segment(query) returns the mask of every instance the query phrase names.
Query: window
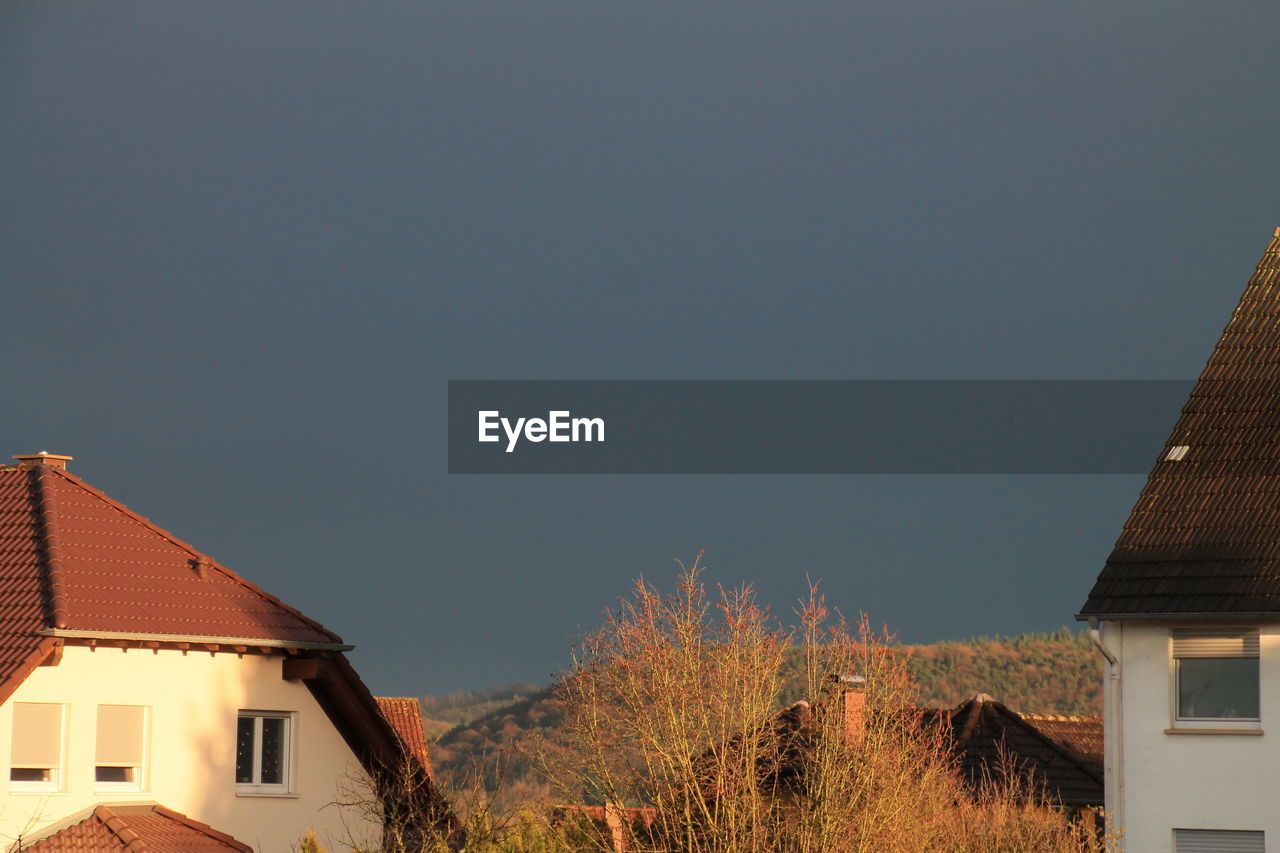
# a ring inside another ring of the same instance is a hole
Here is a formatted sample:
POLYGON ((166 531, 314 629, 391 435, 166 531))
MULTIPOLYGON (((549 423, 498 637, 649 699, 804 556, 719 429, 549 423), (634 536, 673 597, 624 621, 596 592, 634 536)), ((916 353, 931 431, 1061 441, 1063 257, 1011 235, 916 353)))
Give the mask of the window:
POLYGON ((1175 629, 1172 634, 1173 653, 1176 681, 1177 720, 1260 720, 1259 683, 1259 635, 1257 629, 1175 629))
POLYGON ((99 705, 97 709, 97 723, 95 753, 95 780, 99 787, 140 790, 145 744, 146 708, 141 706, 109 705, 99 705))
POLYGON ((10 780, 12 790, 54 791, 60 788, 61 774, 64 704, 16 702, 13 707, 10 780))
POLYGON ((1174 829, 1174 853, 1265 853, 1264 831, 1202 830, 1174 829))
POLYGON ((248 793, 287 793, 289 784, 291 714, 287 712, 241 711, 237 718, 235 780, 239 790, 248 793))

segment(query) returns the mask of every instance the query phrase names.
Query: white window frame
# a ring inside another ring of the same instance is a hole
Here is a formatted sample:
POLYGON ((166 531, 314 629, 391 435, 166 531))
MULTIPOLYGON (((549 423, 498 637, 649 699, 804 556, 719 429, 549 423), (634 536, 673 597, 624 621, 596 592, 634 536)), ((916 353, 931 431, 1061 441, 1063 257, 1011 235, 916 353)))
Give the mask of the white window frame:
MULTIPOLYGON (((14 709, 18 705, 51 705, 59 707, 59 734, 58 738, 59 752, 57 765, 49 768, 50 779, 37 781, 13 780, 11 774, 13 769, 47 769, 25 765, 21 768, 14 767, 11 757, 10 763, 8 786, 10 792, 16 794, 31 793, 40 794, 55 793, 64 790, 63 784, 66 777, 65 768, 67 758, 68 718, 68 707, 66 703, 48 702, 24 702, 13 702, 14 709)), ((12 730, 9 741, 12 745, 12 730)))
POLYGON ((296 713, 288 711, 241 709, 236 716, 235 738, 238 738, 239 720, 244 719, 254 719, 252 770, 254 781, 249 783, 235 782, 235 788, 237 796, 295 796, 292 786, 294 777, 293 766, 293 757, 295 753, 296 713), (282 734, 282 781, 278 783, 264 783, 260 781, 263 719, 279 719, 284 721, 284 730, 282 734))
POLYGON ((1171 733, 1192 732, 1199 730, 1228 733, 1234 732, 1260 734, 1262 709, 1261 682, 1261 637, 1256 626, 1242 625, 1189 626, 1172 627, 1170 631, 1170 705, 1171 733), (1207 637, 1252 634, 1257 654, 1224 654, 1222 658, 1251 658, 1258 663, 1258 717, 1196 717, 1182 716, 1180 689, 1180 661, 1184 659, 1204 658, 1215 659, 1212 655, 1195 655, 1179 656, 1176 651, 1178 641, 1199 635, 1207 637))
POLYGON ((94 791, 98 793, 129 793, 143 791, 148 789, 145 783, 149 764, 151 720, 152 708, 148 706, 128 706, 123 703, 101 703, 98 707, 102 705, 120 705, 126 707, 142 707, 142 728, 141 737, 142 749, 139 765, 99 765, 97 761, 97 734, 95 717, 94 770, 94 791), (134 771, 134 780, 125 782, 101 781, 97 780, 97 769, 101 766, 123 766, 132 767, 134 771))

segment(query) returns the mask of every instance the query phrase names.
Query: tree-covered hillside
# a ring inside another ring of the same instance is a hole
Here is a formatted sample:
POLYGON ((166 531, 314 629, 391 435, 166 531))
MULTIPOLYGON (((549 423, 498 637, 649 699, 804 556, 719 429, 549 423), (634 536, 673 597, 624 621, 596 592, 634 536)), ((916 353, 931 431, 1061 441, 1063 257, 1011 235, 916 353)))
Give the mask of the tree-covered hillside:
MULTIPOLYGON (((899 647, 909 658, 909 667, 919 686, 921 703, 933 707, 952 707, 979 692, 986 692, 1012 708, 1026 713, 1101 714, 1101 658, 1085 636, 1064 628, 1056 632, 899 647)), ((529 760, 513 747, 534 731, 554 750, 562 711, 549 688, 514 685, 507 687, 423 699, 424 716, 439 722, 437 730, 452 720, 457 723, 437 739, 432 748, 433 762, 441 775, 456 780, 481 778, 491 790, 500 780, 508 791, 536 785, 529 760)), ((784 702, 800 697, 800 684, 793 684, 784 691, 784 702)))

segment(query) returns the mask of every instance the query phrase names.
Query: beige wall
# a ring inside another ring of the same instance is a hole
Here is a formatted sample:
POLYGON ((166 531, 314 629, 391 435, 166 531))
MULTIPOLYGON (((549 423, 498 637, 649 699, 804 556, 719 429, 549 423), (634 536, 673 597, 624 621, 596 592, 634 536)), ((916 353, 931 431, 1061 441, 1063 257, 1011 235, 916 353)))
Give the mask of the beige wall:
POLYGON ((1175 703, 1169 623, 1106 623, 1103 636, 1107 647, 1120 659, 1119 687, 1110 678, 1106 694, 1107 774, 1107 809, 1123 821, 1124 853, 1168 853, 1172 848, 1172 829, 1265 830, 1268 849, 1280 849, 1280 810, 1276 804, 1276 791, 1280 789, 1280 626, 1252 624, 1260 630, 1260 723, 1233 723, 1243 729, 1261 730, 1264 734, 1166 734, 1166 729, 1174 728, 1175 703))
POLYGON ((363 778, 353 755, 304 684, 281 679, 281 656, 211 654, 207 652, 92 650, 67 647, 58 667, 40 667, 0 709, 0 790, 3 794, 0 821, 1 846, 9 846, 15 836, 61 820, 96 803, 155 801, 223 831, 265 853, 290 850, 310 827, 334 850, 346 850, 345 839, 376 840, 376 829, 353 812, 329 805, 339 799, 344 779, 363 778), (292 797, 238 796, 234 785, 236 717, 239 709, 292 712, 292 797), (62 792, 50 793, 13 792, 8 776, 14 702, 66 703, 62 792), (140 792, 106 791, 94 781, 94 749, 98 703, 149 706, 149 749, 140 792))

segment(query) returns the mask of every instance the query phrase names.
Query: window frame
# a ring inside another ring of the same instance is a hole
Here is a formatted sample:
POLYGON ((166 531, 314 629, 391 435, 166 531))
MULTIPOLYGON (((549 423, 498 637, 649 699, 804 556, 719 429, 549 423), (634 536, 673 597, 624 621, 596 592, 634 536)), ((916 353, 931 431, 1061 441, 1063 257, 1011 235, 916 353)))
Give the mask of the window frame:
POLYGON ((11 715, 10 753, 8 789, 11 794, 42 794, 57 793, 65 790, 68 728, 68 703, 29 701, 19 701, 13 703, 10 715, 16 714, 17 707, 21 705, 42 705, 58 707, 58 758, 55 766, 47 767, 25 764, 18 766, 13 762, 13 738, 18 732, 11 715), (49 780, 16 780, 12 778, 13 771, 20 769, 48 770, 50 776, 49 780))
POLYGON ((98 720, 95 718, 94 769, 93 790, 97 793, 129 793, 147 790, 147 771, 150 755, 150 737, 152 708, 148 706, 134 705, 127 705, 120 703, 99 703, 94 712, 99 715, 103 706, 137 708, 141 709, 141 751, 138 764, 99 764, 97 755, 98 741, 101 733, 98 729, 98 720), (130 781, 105 781, 97 779, 97 772, 100 767, 128 767, 134 769, 134 779, 130 781))
POLYGON ((1171 731, 1184 731, 1209 730, 1223 732, 1260 733, 1262 720, 1261 659, 1261 641, 1259 629, 1254 626, 1218 626, 1172 627, 1169 632, 1170 701, 1171 731), (1184 715, 1182 705, 1182 660, 1237 660, 1253 660, 1255 665, 1254 673, 1258 707, 1256 716, 1242 716, 1220 717, 1184 715), (1218 655, 1202 653, 1178 654, 1179 640, 1185 641, 1241 638, 1242 652, 1218 655), (1254 653, 1248 652, 1251 645, 1254 653))
POLYGON ((237 712, 233 741, 233 756, 238 746, 239 720, 250 719, 254 721, 253 738, 252 775, 255 781, 248 782, 235 781, 235 791, 237 796, 287 797, 296 796, 293 790, 293 760, 296 753, 294 739, 296 735, 296 712, 274 710, 242 709, 237 712), (281 783, 261 783, 262 766, 263 722, 266 718, 283 720, 283 730, 281 738, 281 783))

